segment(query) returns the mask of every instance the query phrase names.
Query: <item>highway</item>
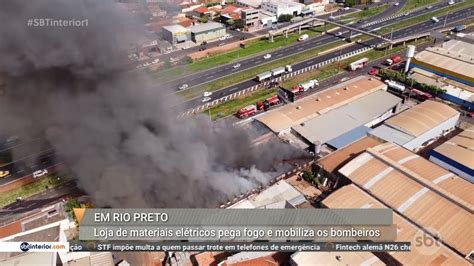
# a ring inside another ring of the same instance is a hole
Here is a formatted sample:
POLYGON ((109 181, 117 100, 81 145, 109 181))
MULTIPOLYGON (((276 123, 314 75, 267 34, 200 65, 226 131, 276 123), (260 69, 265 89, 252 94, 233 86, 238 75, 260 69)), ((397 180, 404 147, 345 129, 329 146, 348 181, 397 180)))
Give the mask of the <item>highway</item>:
MULTIPOLYGON (((159 85, 160 90, 176 91, 179 86, 183 84, 188 84, 190 88, 217 79, 236 73, 236 71, 241 71, 252 68, 258 65, 266 63, 296 54, 311 49, 336 41, 338 38, 330 34, 324 34, 307 40, 303 42, 297 42, 271 52, 272 56, 271 60, 265 60, 261 54, 238 61, 241 65, 238 70, 234 69, 233 66, 237 61, 231 63, 195 73, 159 85)), ((444 2, 433 6, 432 10, 423 9, 413 12, 408 15, 378 23, 365 28, 359 27, 360 29, 371 30, 382 27, 424 14, 446 6, 447 4, 444 2)), ((379 20, 381 18, 377 16, 375 20, 369 18, 364 23, 379 20)), ((399 8, 402 6, 400 5, 392 8, 399 8)), ((390 8, 391 13, 395 11, 390 8)), ((387 13, 383 12, 385 17, 387 13)), ((353 25, 357 28, 357 24, 353 25)))
MULTIPOLYGON (((292 65, 293 72, 311 65, 316 64, 346 53, 357 50, 363 46, 369 46, 381 43, 381 40, 376 39, 372 39, 360 44, 355 44, 337 51, 332 52, 292 65)), ((446 16, 438 16, 440 23, 434 23, 430 20, 393 32, 393 39, 399 38, 415 34, 432 30, 443 27, 443 22, 446 16)), ((218 99, 244 89, 258 84, 258 82, 254 80, 248 80, 218 91, 211 96, 212 100, 218 99)), ((449 25, 468 17, 474 11, 474 7, 470 7, 448 14, 447 25, 449 25)), ((185 109, 189 109, 201 105, 201 98, 197 98, 192 100, 188 101, 183 104, 185 109)), ((328 34, 323 37, 330 38, 339 38, 328 34)), ((380 25, 374 25, 374 27, 380 27, 380 25)))

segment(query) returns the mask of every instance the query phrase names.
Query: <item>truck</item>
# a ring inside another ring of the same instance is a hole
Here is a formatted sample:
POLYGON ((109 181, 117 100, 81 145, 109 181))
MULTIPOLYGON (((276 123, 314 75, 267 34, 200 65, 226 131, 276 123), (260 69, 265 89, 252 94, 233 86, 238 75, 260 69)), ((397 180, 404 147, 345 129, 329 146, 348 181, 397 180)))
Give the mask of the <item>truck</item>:
POLYGON ((270 78, 272 77, 276 77, 286 73, 291 73, 292 71, 292 67, 291 65, 288 65, 280 67, 273 69, 273 70, 262 73, 256 76, 256 80, 260 82, 270 78))
POLYGON ((400 62, 401 62, 402 59, 400 55, 393 55, 392 57, 386 60, 386 64, 389 66, 394 65, 392 64, 396 64, 400 62))
POLYGON ((261 111, 264 110, 264 111, 268 110, 271 106, 276 105, 280 103, 280 100, 278 96, 279 95, 275 95, 268 98, 262 102, 263 101, 256 102, 257 110, 261 111))
POLYGON ((300 92, 305 92, 310 89, 315 88, 313 87, 319 86, 319 84, 318 80, 309 80, 304 82, 303 82, 295 86, 296 87, 298 88, 300 92))
POLYGON ((251 116, 261 111, 266 111, 272 106, 276 105, 280 103, 280 99, 278 95, 274 95, 270 97, 269 97, 263 101, 260 101, 255 104, 252 104, 242 108, 238 111, 237 116, 240 118, 246 118, 251 116))
POLYGON ((385 80, 386 85, 387 83, 388 88, 394 91, 401 92, 399 93, 404 93, 406 89, 404 85, 391 80, 385 80))
POLYGON ((363 58, 354 62, 349 65, 349 69, 352 71, 354 71, 358 69, 362 68, 366 66, 369 60, 368 58, 363 58))
POLYGON ((455 32, 460 32, 465 30, 466 26, 462 24, 458 25, 456 25, 453 29, 452 31, 455 32))
POLYGON ((256 76, 256 80, 260 82, 270 78, 272 77, 272 72, 268 71, 263 73, 262 73, 256 76))
POLYGON ((433 98, 431 94, 426 92, 421 91, 417 89, 411 89, 410 91, 410 95, 414 98, 421 101, 429 100, 433 98))
POLYGON ((257 112, 257 110, 256 106, 252 104, 253 105, 249 105, 240 109, 238 113, 238 117, 241 118, 246 118, 253 115, 257 112))
POLYGON ((301 35, 298 39, 298 41, 303 41, 308 39, 309 37, 309 35, 308 34, 305 34, 301 35))

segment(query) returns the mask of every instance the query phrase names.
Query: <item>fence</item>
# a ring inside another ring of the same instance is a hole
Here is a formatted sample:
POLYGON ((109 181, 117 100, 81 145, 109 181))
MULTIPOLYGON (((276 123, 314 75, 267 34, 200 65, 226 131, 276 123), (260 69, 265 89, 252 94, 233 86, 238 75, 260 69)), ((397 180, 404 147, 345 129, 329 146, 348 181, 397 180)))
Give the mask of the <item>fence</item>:
POLYGON ((315 64, 309 66, 270 80, 239 91, 232 94, 228 95, 207 103, 186 111, 178 116, 181 118, 185 117, 199 113, 204 111, 214 106, 245 95, 250 93, 258 89, 264 88, 273 83, 282 81, 312 70, 317 69, 332 63, 349 58, 368 51, 374 48, 365 47, 354 51, 340 55, 325 61, 315 64))

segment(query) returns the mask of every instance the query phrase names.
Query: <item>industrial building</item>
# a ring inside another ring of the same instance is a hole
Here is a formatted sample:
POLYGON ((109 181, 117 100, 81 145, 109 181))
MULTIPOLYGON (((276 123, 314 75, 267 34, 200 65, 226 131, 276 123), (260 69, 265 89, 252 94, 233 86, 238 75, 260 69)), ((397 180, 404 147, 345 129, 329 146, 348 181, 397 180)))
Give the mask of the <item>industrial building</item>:
POLYGON ((474 127, 470 127, 433 150, 429 154, 429 160, 444 168, 453 172, 472 183, 474 183, 474 127))
POLYGON ((191 40, 195 42, 196 43, 201 43, 218 39, 226 34, 226 30, 224 25, 220 23, 214 22, 209 22, 207 23, 201 24, 194 26, 190 28, 191 34, 191 40))
POLYGON ((186 28, 178 24, 175 25, 163 26, 162 31, 162 38, 172 44, 182 43, 188 41, 189 39, 189 30, 186 28))
POLYGON ((402 100, 394 95, 382 90, 379 90, 355 100, 345 105, 322 114, 303 123, 298 124, 292 127, 293 131, 309 143, 329 143, 335 148, 341 148, 350 143, 365 136, 372 126, 381 122, 396 113, 402 100))
POLYGON ((360 76, 332 87, 319 93, 308 96, 300 100, 264 114, 256 119, 284 139, 288 138, 297 146, 304 149, 310 147, 315 143, 328 144, 334 149, 341 148, 365 136, 371 127, 383 121, 398 111, 401 99, 385 91, 387 87, 384 83, 377 79, 365 76, 360 76))
POLYGON ((235 3, 237 5, 247 7, 255 8, 259 8, 262 3, 262 0, 236 0, 235 3))
POLYGON ((238 202, 228 208, 243 208, 247 209, 260 208, 294 208, 297 206, 306 202, 305 196, 300 192, 292 186, 285 181, 281 180, 264 190, 258 193, 238 202))
POLYGON ((474 109, 473 99, 474 101, 474 49, 472 49, 474 42, 474 33, 465 34, 460 33, 453 39, 441 44, 441 46, 430 47, 416 54, 410 64, 410 76, 419 82, 437 86, 448 91, 440 96, 444 99, 463 106, 470 110, 474 109))
POLYGON ((369 132, 369 134, 377 138, 400 145, 410 150, 416 151, 428 145, 441 136, 446 134, 455 128, 460 115, 460 113, 445 104, 434 101, 426 101, 400 113, 384 122, 384 124, 369 132))
MULTIPOLYGON (((474 196, 472 192, 474 188, 473 184, 433 163, 393 143, 384 143, 367 150, 340 168, 338 172, 350 180, 359 188, 363 190, 391 209, 431 235, 439 237, 439 241, 464 257, 469 255, 472 251, 472 236, 466 232, 471 232, 474 196)), ((350 196, 344 197, 346 202, 354 202, 355 198, 351 193, 350 196)), ((334 206, 326 202, 327 206, 334 207, 334 206)), ((403 235, 403 231, 398 234, 403 235)))
POLYGON ((303 4, 287 0, 269 0, 267 1, 263 1, 261 4, 261 8, 276 15, 277 19, 280 15, 288 15, 297 16, 302 13, 302 9, 306 6, 303 4))
MULTIPOLYGON (((452 250, 444 243, 439 243, 434 239, 433 235, 427 234, 423 232, 426 228, 401 215, 394 209, 393 219, 393 223, 397 225, 397 241, 404 241, 412 243, 412 248, 410 252, 394 252, 378 255, 383 257, 386 265, 471 265, 470 262, 452 250), (415 238, 424 236, 426 240, 439 244, 428 246, 416 246, 415 238)), ((366 192, 355 185, 351 184, 343 187, 334 192, 322 201, 322 205, 329 208, 384 208, 391 207, 383 203, 383 199, 366 192)), ((340 261, 336 261, 335 254, 331 252, 325 256, 320 258, 319 252, 297 252, 292 257, 298 258, 302 256, 301 261, 320 261, 320 259, 324 259, 322 264, 343 264, 372 265, 378 262, 375 258, 371 257, 372 253, 359 253, 345 252, 340 255, 340 261), (353 254, 359 254, 366 257, 361 257, 353 254), (333 254, 331 258, 330 254, 333 254)), ((467 230, 460 225, 452 223, 447 224, 441 223, 446 227, 458 227, 467 230)), ((465 234, 459 241, 469 240, 469 236, 465 234)), ((438 220, 433 215, 429 215, 429 219, 438 220)), ((439 221, 443 221, 445 216, 441 217, 439 221)), ((428 209, 428 205, 422 209, 428 209)), ((309 265, 307 264, 295 264, 298 265, 309 265)))

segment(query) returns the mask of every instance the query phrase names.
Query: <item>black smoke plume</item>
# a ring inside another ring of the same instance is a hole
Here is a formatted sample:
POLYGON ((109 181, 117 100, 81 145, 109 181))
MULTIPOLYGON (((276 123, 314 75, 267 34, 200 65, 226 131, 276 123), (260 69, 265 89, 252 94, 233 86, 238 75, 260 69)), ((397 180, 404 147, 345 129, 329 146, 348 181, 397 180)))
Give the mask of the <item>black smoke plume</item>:
POLYGON ((254 147, 244 131, 219 123, 211 123, 205 116, 184 120, 176 120, 177 111, 170 108, 169 92, 161 91, 160 86, 143 75, 126 72, 126 53, 137 34, 141 34, 141 28, 115 7, 116 3, 110 1, 90 0, 14 0, 2 2, 0 10, 0 73, 6 82, 0 94, 0 124, 3 131, 24 136, 34 136, 44 134, 59 156, 78 178, 79 185, 100 205, 109 205, 115 207, 202 207, 213 206, 232 195, 244 192, 261 184, 265 184, 273 174, 275 163, 295 154, 286 145, 275 143, 254 147), (45 19, 88 20, 87 25, 78 27, 42 26, 28 25, 30 19, 45 19))

